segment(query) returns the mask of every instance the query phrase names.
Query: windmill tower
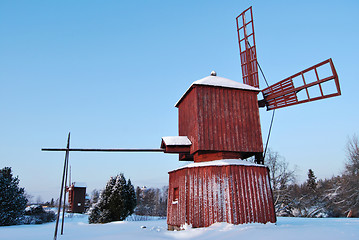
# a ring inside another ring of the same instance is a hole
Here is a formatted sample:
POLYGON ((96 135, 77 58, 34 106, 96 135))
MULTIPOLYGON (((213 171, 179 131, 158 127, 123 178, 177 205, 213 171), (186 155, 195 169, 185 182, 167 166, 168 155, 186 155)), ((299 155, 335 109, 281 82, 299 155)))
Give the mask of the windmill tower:
POLYGON ((169 230, 180 229, 185 223, 196 227, 205 227, 217 222, 226 222, 234 224, 238 224, 254 222, 263 223, 276 221, 268 168, 263 165, 263 147, 259 115, 259 107, 265 107, 270 110, 341 95, 338 77, 331 58, 302 71, 262 90, 259 89, 258 68, 252 10, 251 6, 236 18, 243 80, 243 84, 217 76, 213 71, 210 76, 194 82, 176 104, 179 114, 179 137, 163 137, 161 147, 168 153, 179 153, 179 160, 194 161, 193 163, 169 172, 169 186, 167 220, 169 230), (329 93, 323 85, 330 83, 335 84, 329 93), (250 163, 244 159, 255 156, 256 163, 250 163), (264 99, 258 100, 257 96, 261 92, 264 99))

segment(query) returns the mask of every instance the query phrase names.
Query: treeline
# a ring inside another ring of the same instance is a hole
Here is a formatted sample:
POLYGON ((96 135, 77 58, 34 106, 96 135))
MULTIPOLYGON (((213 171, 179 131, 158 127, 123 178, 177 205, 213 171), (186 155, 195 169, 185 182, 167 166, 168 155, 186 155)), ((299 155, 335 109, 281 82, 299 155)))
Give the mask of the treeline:
POLYGON ((150 188, 142 187, 144 188, 137 187, 136 190, 136 197, 137 205, 135 209, 135 214, 141 216, 156 216, 165 217, 167 214, 167 202, 168 190, 168 186, 166 186, 161 189, 157 188, 150 188))
MULTIPOLYGON (((131 197, 135 203, 134 211, 129 211, 130 214, 126 214, 121 220, 133 213, 137 216, 151 216, 166 217, 167 213, 167 206, 168 186, 166 186, 161 189, 157 188, 137 187, 134 193, 135 197, 131 197)), ((106 187, 103 191, 94 190, 91 195, 90 222, 94 222, 99 221, 101 213, 95 214, 98 210, 98 208, 103 209, 107 209, 106 205, 105 205, 100 202, 108 203, 111 201, 106 199, 106 196, 121 196, 125 201, 127 198, 124 194, 120 194, 113 190, 119 188, 114 186, 109 187, 111 182, 110 180, 106 187)), ((121 212, 123 208, 119 208, 117 212, 121 212)), ((113 203, 118 204, 119 200, 117 200, 113 203)), ((107 198, 111 199, 113 197, 107 197, 107 198)), ((120 176, 124 178, 123 174, 120 176)))
POLYGON ((344 170, 341 175, 327 179, 317 179, 313 170, 309 169, 307 180, 302 184, 295 183, 295 170, 289 169, 288 164, 277 152, 270 151, 267 153, 265 161, 270 170, 271 181, 274 198, 275 210, 278 216, 305 217, 359 217, 359 142, 357 137, 353 136, 347 143, 347 159, 344 170))

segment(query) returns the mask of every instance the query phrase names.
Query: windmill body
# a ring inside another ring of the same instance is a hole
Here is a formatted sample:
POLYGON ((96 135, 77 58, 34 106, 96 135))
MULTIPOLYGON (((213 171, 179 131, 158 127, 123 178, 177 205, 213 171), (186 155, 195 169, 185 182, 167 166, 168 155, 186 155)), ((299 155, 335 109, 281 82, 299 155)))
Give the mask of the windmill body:
MULTIPOLYGON (((186 151, 179 154, 179 160, 194 161, 194 163, 170 172, 169 177, 168 213, 167 221, 169 230, 180 229, 185 224, 189 224, 195 227, 206 227, 216 222, 226 222, 236 224, 255 222, 263 223, 276 221, 270 184, 268 167, 258 164, 250 163, 241 159, 255 156, 258 161, 262 159, 263 148, 259 115, 257 96, 260 90, 254 87, 217 76, 213 72, 212 75, 194 82, 187 91, 177 103, 179 115, 179 134, 181 138, 186 137, 191 144, 186 151)), ((185 149, 180 140, 175 144, 170 145, 168 139, 163 139, 161 147, 185 149)))

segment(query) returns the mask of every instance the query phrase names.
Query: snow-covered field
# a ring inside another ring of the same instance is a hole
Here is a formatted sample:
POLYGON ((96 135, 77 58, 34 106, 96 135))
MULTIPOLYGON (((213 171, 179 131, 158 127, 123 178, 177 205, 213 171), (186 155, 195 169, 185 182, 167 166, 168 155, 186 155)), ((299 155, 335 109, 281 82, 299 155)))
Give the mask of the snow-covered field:
MULTIPOLYGON (((312 239, 318 240, 322 239, 329 240, 343 240, 348 239, 352 240, 359 239, 359 219, 329 218, 318 218, 314 219, 304 218, 278 218, 277 224, 257 224, 235 225, 224 223, 217 223, 208 228, 200 228, 196 229, 188 228, 184 231, 172 232, 166 230, 166 220, 138 221, 115 222, 107 224, 87 224, 87 215, 76 215, 65 219, 64 235, 59 235, 58 239, 69 240, 77 240, 82 239, 91 240, 104 239, 108 240, 117 239, 143 240, 150 239, 205 239, 209 240, 230 239, 264 239, 287 240, 303 239, 308 240, 312 239)), ((10 239, 15 240, 21 239, 32 240, 48 240, 53 238, 55 222, 41 225, 27 225, 4 227, 0 227, 0 240, 10 239)))

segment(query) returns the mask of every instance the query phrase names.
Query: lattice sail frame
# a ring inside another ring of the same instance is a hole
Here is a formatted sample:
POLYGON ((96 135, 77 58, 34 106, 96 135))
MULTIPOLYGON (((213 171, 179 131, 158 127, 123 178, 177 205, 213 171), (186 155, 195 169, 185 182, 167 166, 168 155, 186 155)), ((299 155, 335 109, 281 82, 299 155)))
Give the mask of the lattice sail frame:
POLYGON ((257 61, 256 45, 255 40, 254 27, 253 20, 252 7, 250 7, 244 11, 236 18, 238 39, 240 54, 242 72, 243 82, 254 87, 259 88, 258 70, 257 61))
POLYGON ((293 75, 285 79, 262 90, 263 95, 265 103, 267 110, 271 110, 275 109, 303 103, 337 96, 341 95, 341 93, 338 76, 331 58, 326 60, 313 66, 293 75), (336 92, 328 93, 324 93, 322 86, 322 84, 330 81, 334 81, 335 87, 336 92), (329 76, 321 77, 317 69, 324 66, 326 67, 329 66, 332 73, 329 76), (317 85, 319 88, 319 96, 310 97, 309 88, 312 88, 317 85), (314 72, 315 80, 309 83, 306 82, 305 75, 314 72), (300 100, 298 98, 298 93, 303 90, 307 93, 302 96, 304 98, 300 100), (298 77, 302 79, 303 82, 295 85, 293 80, 298 77))

